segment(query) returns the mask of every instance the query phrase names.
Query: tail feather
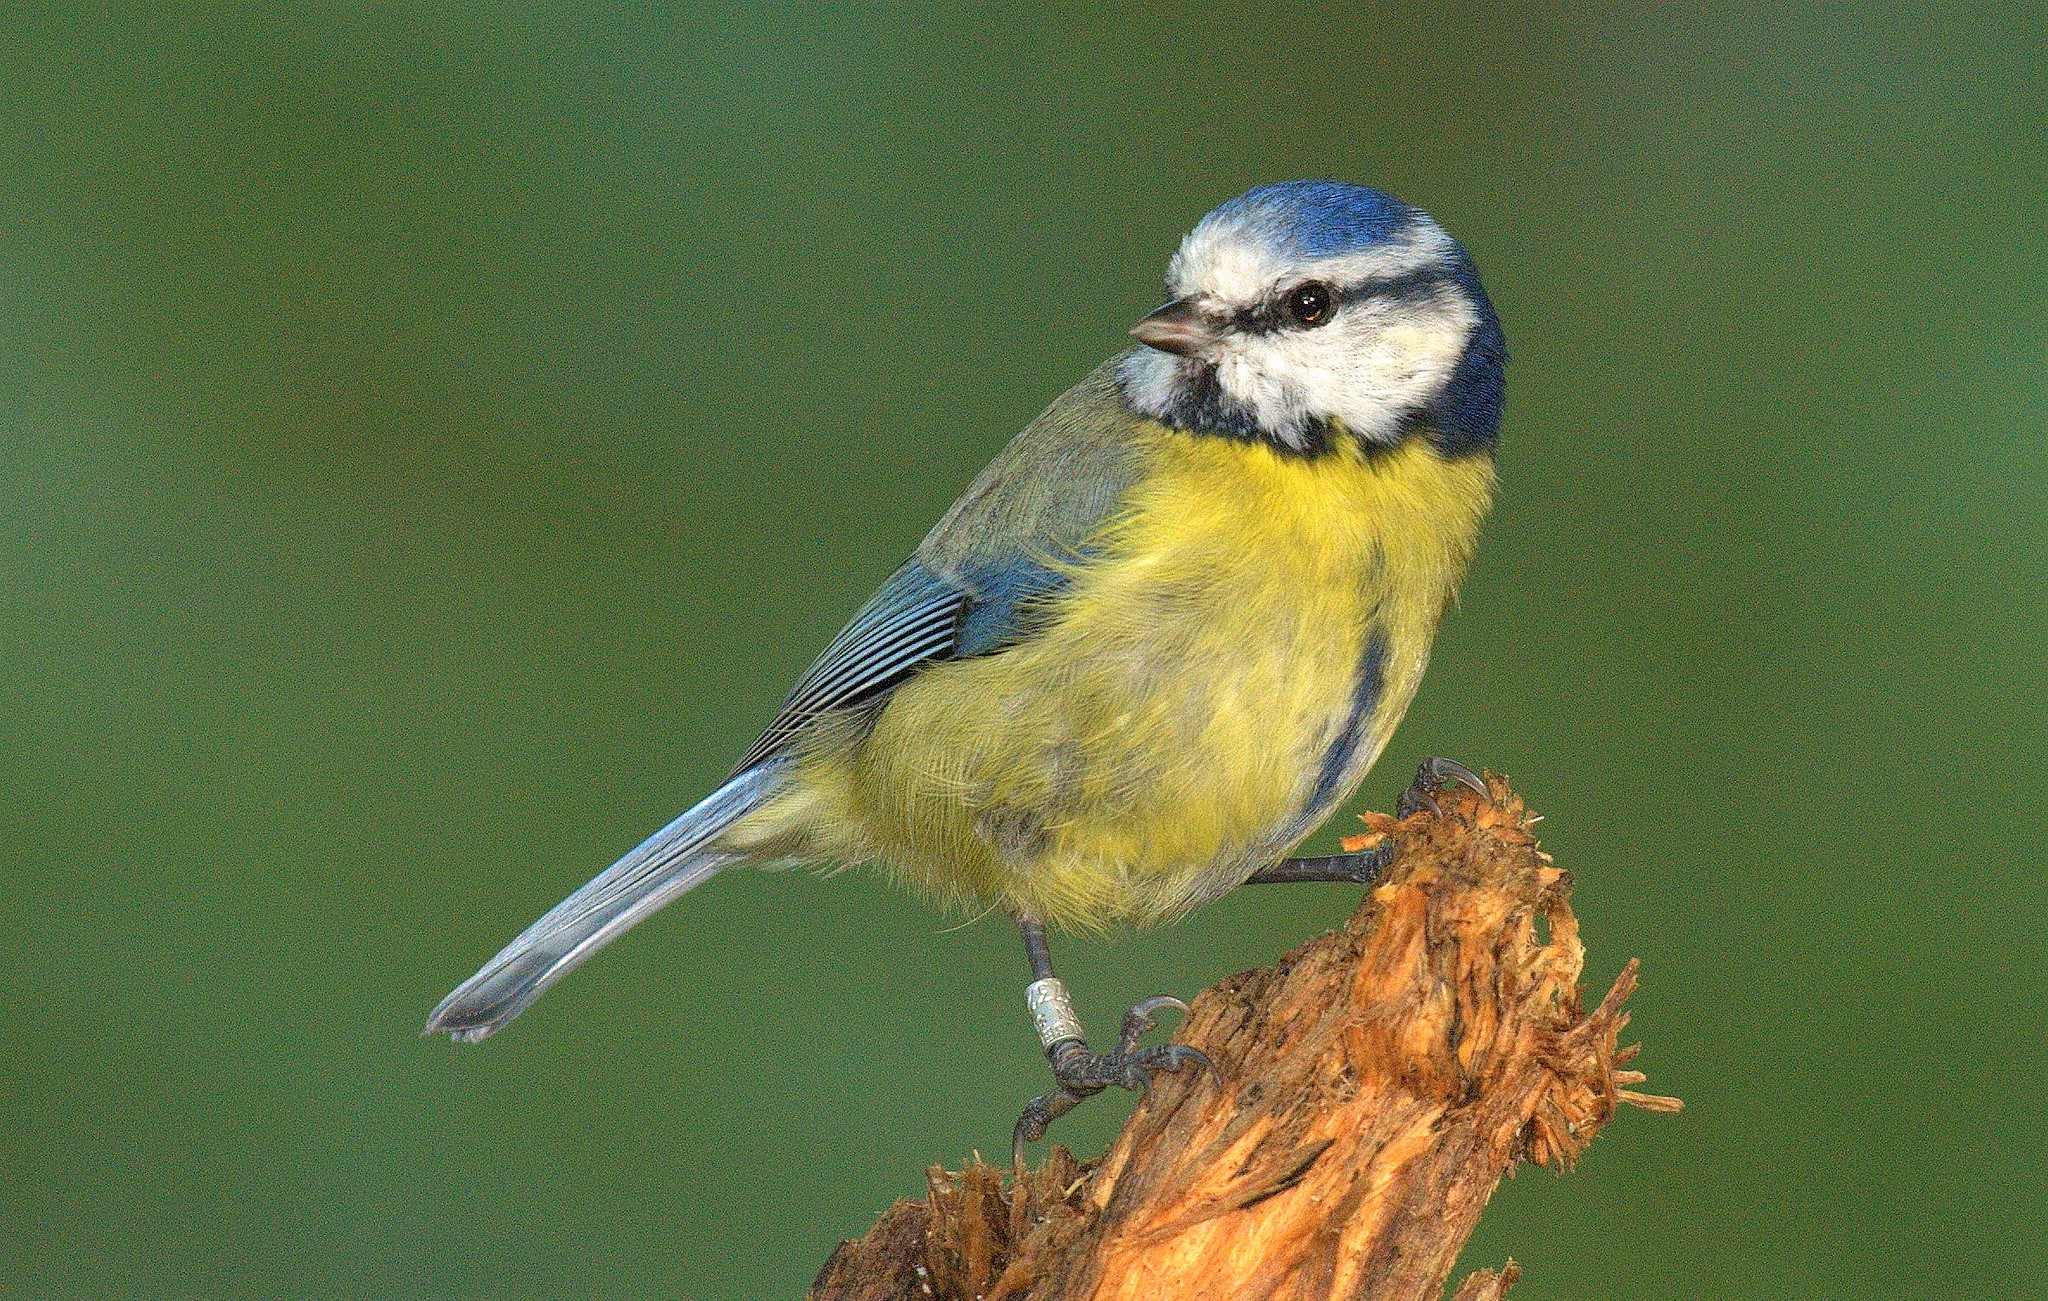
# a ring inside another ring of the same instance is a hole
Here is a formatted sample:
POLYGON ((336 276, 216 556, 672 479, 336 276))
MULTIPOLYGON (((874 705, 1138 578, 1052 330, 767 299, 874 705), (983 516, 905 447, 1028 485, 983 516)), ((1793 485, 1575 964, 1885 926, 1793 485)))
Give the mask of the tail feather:
POLYGON ((775 787, 776 766, 762 765, 743 771, 558 904, 505 947, 434 1009, 423 1033, 447 1033, 459 1043, 482 1040, 511 1021, 546 990, 627 929, 744 856, 716 845, 719 833, 762 803, 775 787))

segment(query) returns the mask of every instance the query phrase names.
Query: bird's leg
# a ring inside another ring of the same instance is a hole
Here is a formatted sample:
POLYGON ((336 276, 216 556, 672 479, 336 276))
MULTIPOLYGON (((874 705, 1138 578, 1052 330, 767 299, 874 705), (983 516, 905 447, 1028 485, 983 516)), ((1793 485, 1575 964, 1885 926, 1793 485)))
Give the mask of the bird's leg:
MULTIPOLYGON (((1390 864, 1394 855, 1391 841, 1358 852, 1316 857, 1290 858, 1256 872, 1245 883, 1256 884, 1305 882, 1371 884, 1390 864)), ((1469 769, 1453 760, 1433 756, 1422 763, 1413 781, 1397 800, 1396 813, 1404 818, 1426 807, 1439 818, 1443 812, 1433 796, 1454 780, 1491 800, 1491 795, 1484 781, 1469 769)))
POLYGON ((1335 883, 1372 884, 1393 860, 1393 847, 1389 840, 1362 851, 1324 856, 1290 858, 1260 870, 1247 879, 1246 884, 1305 883, 1335 883))
POLYGON ((1220 1077, 1220 1073, 1207 1055, 1187 1045, 1171 1044, 1140 1049, 1137 1041, 1155 1025, 1155 1013, 1170 1007, 1186 1012, 1189 1005, 1168 995, 1145 999, 1126 1011, 1114 1052, 1092 1053, 1085 1040, 1081 1023, 1063 983, 1053 974, 1044 924, 1020 917, 1018 923, 1034 979, 1026 991, 1026 1004, 1053 1071, 1056 1089, 1029 1101, 1013 1131, 1013 1164, 1022 1169, 1025 1145, 1043 1138, 1052 1121, 1112 1085, 1140 1092, 1147 1091, 1152 1073, 1201 1067, 1220 1077))

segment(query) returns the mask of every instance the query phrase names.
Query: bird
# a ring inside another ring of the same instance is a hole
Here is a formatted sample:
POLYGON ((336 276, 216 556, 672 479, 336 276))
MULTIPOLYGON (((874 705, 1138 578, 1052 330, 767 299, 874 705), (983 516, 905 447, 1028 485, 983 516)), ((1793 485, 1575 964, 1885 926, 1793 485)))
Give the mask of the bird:
MULTIPOLYGON (((1161 995, 1129 1009, 1113 1050, 1095 1053, 1050 958, 1048 934, 1167 923, 1245 883, 1375 880, 1391 851, 1290 858, 1292 851, 1362 783, 1416 694, 1438 627, 1466 572, 1494 495, 1507 357, 1503 328, 1468 251, 1428 214, 1378 189, 1332 179, 1262 184, 1222 203, 1188 230, 1167 266, 1167 301, 1128 330, 1135 342, 1096 367, 1013 438, 797 680, 778 712, 717 788, 534 922, 433 1009, 425 1031, 473 1042, 493 1034, 612 939, 717 873, 739 865, 868 865, 943 905, 1006 912, 1018 925, 1031 973, 1024 1000, 1053 1073, 1053 1090, 1028 1102, 1012 1136, 1016 1160, 1058 1115, 1111 1086, 1143 1091, 1157 1073, 1216 1069, 1189 1045, 1137 1046, 1159 1011, 1188 1005, 1161 995)), ((1396 807, 1415 812, 1448 780, 1487 790, 1463 764, 1430 758, 1396 807)))

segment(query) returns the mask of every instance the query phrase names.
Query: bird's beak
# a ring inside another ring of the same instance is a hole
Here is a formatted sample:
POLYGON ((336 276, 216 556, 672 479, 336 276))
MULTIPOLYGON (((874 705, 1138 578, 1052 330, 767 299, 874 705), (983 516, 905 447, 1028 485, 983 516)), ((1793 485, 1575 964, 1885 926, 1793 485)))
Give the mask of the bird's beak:
POLYGON ((1177 355, 1194 356, 1220 339, 1219 323, 1193 299, 1184 297, 1165 304, 1142 319, 1130 329, 1130 334, 1149 347, 1177 355))

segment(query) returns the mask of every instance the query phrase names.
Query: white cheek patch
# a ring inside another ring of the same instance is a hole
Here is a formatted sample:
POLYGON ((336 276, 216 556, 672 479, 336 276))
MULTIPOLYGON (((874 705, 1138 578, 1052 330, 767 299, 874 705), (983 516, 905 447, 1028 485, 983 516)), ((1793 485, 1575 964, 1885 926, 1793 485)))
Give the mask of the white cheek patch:
POLYGON ((1403 420, 1442 391, 1461 359, 1477 319, 1477 312, 1462 294, 1448 290, 1413 304, 1367 304, 1349 309, 1320 329, 1244 337, 1234 342, 1218 366, 1218 381, 1226 394, 1256 414, 1261 425, 1292 445, 1304 445, 1307 427, 1316 417, 1335 418, 1367 442, 1393 442, 1401 438, 1403 420))
POLYGON ((1258 424, 1283 442, 1298 448, 1307 444, 1306 430, 1313 413, 1308 404, 1310 390, 1302 383, 1297 360, 1275 335, 1246 337, 1235 341, 1217 367, 1218 384, 1228 397, 1254 414, 1258 424))

